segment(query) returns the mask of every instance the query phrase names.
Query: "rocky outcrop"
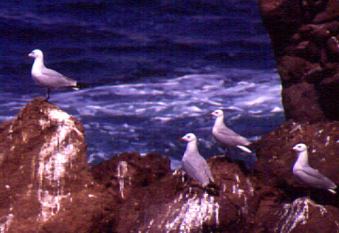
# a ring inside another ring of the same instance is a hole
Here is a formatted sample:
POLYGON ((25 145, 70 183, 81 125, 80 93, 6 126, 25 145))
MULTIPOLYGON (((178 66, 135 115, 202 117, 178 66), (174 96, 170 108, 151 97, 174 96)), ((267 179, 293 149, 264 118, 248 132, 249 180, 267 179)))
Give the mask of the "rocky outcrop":
POLYGON ((213 157, 209 162, 216 182, 220 188, 219 193, 209 194, 203 190, 199 184, 183 175, 182 171, 170 171, 169 166, 169 160, 159 155, 148 155, 144 157, 134 154, 125 154, 92 168, 92 172, 96 181, 106 187, 108 192, 117 196, 118 201, 112 210, 118 218, 114 230, 118 232, 249 232, 259 198, 258 194, 253 191, 257 188, 255 178, 245 176, 236 164, 229 163, 223 158, 213 157), (111 175, 107 177, 107 171, 115 171, 111 175))
POLYGON ((277 189, 280 193, 278 202, 271 202, 268 198, 268 204, 264 200, 264 205, 259 207, 257 214, 260 216, 265 216, 266 221, 259 220, 258 224, 264 232, 339 232, 339 195, 334 195, 324 190, 311 189, 298 181, 292 174, 292 168, 296 159, 296 155, 292 148, 296 143, 304 143, 308 145, 309 149, 309 164, 338 184, 339 184, 338 172, 339 162, 338 153, 339 149, 338 136, 339 122, 308 124, 310 123, 301 124, 290 121, 283 124, 277 129, 263 137, 258 143, 258 149, 257 153, 258 159, 255 173, 258 179, 267 181, 267 185, 273 189, 277 189), (306 198, 309 194, 310 198, 306 198))
POLYGON ((189 178, 180 170, 170 171, 170 162, 167 157, 156 154, 141 155, 134 153, 122 154, 93 167, 89 167, 86 161, 86 148, 82 126, 77 120, 53 105, 41 99, 36 99, 27 105, 15 119, 0 126, 0 184, 2 188, 0 194, 0 233, 43 232, 91 233, 96 232, 219 232, 279 232, 283 233, 304 232, 339 232, 338 218, 339 214, 338 197, 322 190, 311 190, 311 200, 305 197, 309 189, 300 185, 292 175, 291 170, 295 157, 290 149, 296 143, 302 141, 310 145, 310 162, 336 182, 338 182, 337 172, 338 162, 337 155, 338 147, 338 123, 297 124, 292 122, 285 123, 277 130, 265 136, 258 144, 258 162, 255 171, 243 171, 237 164, 228 162, 224 157, 216 156, 208 159, 216 184, 204 190, 197 182, 189 178))
POLYGON ((86 160, 86 148, 82 126, 77 120, 53 105, 41 99, 36 99, 27 105, 13 121, 2 124, 0 132, 1 165, 0 182, 2 189, 0 196, 0 232, 145 232, 196 232, 205 231, 212 232, 250 232, 260 194, 253 190, 260 190, 261 184, 253 177, 245 175, 237 165, 228 162, 223 158, 215 157, 209 161, 214 177, 219 188, 211 193, 206 192, 199 184, 185 176, 182 171, 171 171, 169 159, 157 154, 142 156, 135 154, 123 154, 89 169, 86 160))
POLYGON ((77 120, 53 105, 48 103, 41 99, 36 99, 27 105, 14 120, 3 124, 0 129, 0 207, 0 232, 90 232, 92 220, 101 210, 100 203, 105 200, 97 185, 93 183, 89 175, 86 154, 86 146, 84 139, 83 127, 77 120))
POLYGON ((304 143, 308 146, 309 162, 311 166, 314 165, 325 175, 331 178, 335 183, 339 183, 338 171, 339 165, 339 160, 338 156, 339 146, 338 142, 339 138, 338 132, 339 128, 339 122, 304 124, 296 123, 291 121, 281 125, 279 128, 263 137, 258 146, 257 157, 258 155, 257 168, 258 172, 263 176, 269 176, 272 185, 282 187, 287 185, 289 188, 301 186, 299 184, 291 172, 293 165, 296 160, 296 154, 292 149, 293 146, 299 143, 304 143))
POLYGON ((339 2, 336 0, 320 0, 316 1, 308 0, 303 1, 279 0, 260 0, 259 3, 262 16, 265 25, 270 35, 277 62, 278 69, 281 79, 283 87, 282 96, 286 117, 300 122, 316 122, 326 120, 339 120, 339 21, 339 2))

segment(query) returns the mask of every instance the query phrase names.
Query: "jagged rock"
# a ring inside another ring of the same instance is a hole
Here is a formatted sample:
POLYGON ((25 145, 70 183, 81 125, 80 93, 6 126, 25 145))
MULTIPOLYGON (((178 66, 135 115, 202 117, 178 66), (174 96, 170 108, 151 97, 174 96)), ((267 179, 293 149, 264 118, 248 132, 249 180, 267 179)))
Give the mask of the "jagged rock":
POLYGON ((283 85, 282 95, 283 103, 287 119, 303 122, 315 122, 327 120, 339 120, 339 100, 338 84, 334 83, 328 84, 326 89, 321 87, 324 80, 332 80, 339 72, 339 47, 338 43, 339 27, 338 19, 339 13, 339 3, 337 0, 301 1, 279 0, 260 0, 259 4, 262 17, 271 39, 278 67, 279 72, 283 85), (313 107, 300 111, 299 108, 303 105, 313 107), (310 76, 310 72, 315 69, 317 72, 310 76))
POLYGON ((290 108, 285 109, 285 116, 289 118, 295 119, 302 115, 304 118, 320 121, 324 120, 323 113, 320 106, 320 98, 317 92, 314 88, 313 84, 306 82, 300 82, 302 83, 297 83, 284 88, 284 90, 282 93, 283 102, 286 107, 287 104, 290 108))
POLYGON ((266 206, 258 209, 258 214, 261 218, 257 219, 259 226, 252 232, 257 233, 261 233, 265 232, 270 233, 274 232, 285 233, 312 232, 332 233, 337 232, 339 229, 337 220, 339 215, 338 209, 332 206, 316 204, 315 202, 306 197, 300 197, 292 201, 279 204, 275 203, 270 203, 269 208, 265 209, 266 206))
POLYGON ((260 180, 266 180, 269 187, 273 189, 277 187, 281 195, 275 195, 268 198, 263 198, 257 212, 258 217, 255 222, 256 228, 255 232, 280 232, 284 233, 309 232, 339 232, 338 220, 339 216, 339 195, 334 195, 326 190, 313 189, 302 184, 292 173, 292 168, 297 158, 295 152, 291 149, 295 144, 304 143, 308 145, 309 159, 310 165, 316 168, 339 185, 338 170, 339 165, 338 152, 339 150, 338 139, 339 122, 333 122, 310 124, 301 124, 290 121, 283 124, 276 130, 263 137, 258 143, 256 175, 260 180), (309 194, 312 200, 306 197, 309 194), (265 217, 265 221, 261 220, 265 217))
MULTIPOLYGON (((292 168, 296 159, 296 154, 291 148, 298 143, 304 143, 308 146, 309 160, 310 165, 316 168, 336 183, 339 184, 338 170, 339 164, 338 153, 339 149, 338 138, 339 123, 335 122, 308 124, 299 124, 291 121, 283 124, 276 130, 263 137, 258 145, 257 157, 258 155, 257 170, 261 178, 270 177, 269 181, 270 185, 281 188, 286 192, 304 192, 310 189, 299 182, 293 175, 292 168)), ((315 194, 321 198, 326 198, 330 203, 339 198, 321 190, 313 190, 315 194)), ((335 205, 339 208, 339 201, 335 205)))
POLYGON ((200 185, 193 180, 187 178, 182 171, 169 171, 169 160, 158 155, 149 155, 142 157, 136 154, 124 154, 92 168, 92 172, 97 182, 103 184, 109 193, 116 193, 119 189, 119 201, 113 210, 119 218, 115 231, 120 232, 232 232, 248 232, 252 226, 250 223, 254 216, 259 197, 254 191, 257 187, 255 178, 245 176, 236 164, 229 163, 223 158, 214 157, 209 161, 216 183, 220 189, 218 193, 211 194, 202 189, 200 185), (108 175, 112 171, 117 175, 108 175))
POLYGON ((48 103, 41 99, 36 99, 25 107, 13 121, 3 124, 0 129, 0 149, 1 153, 0 176, 0 220, 0 232, 89 232, 92 223, 93 213, 99 212, 97 205, 104 200, 101 193, 93 182, 87 170, 86 147, 82 125, 77 120, 53 105, 48 103))
POLYGON ((216 184, 211 190, 204 190, 198 183, 184 175, 182 171, 171 171, 169 159, 157 154, 142 156, 135 154, 123 154, 89 169, 86 160, 86 148, 82 126, 77 120, 53 105, 41 99, 35 99, 24 108, 15 119, 2 125, 0 129, 1 168, 0 181, 1 188, 0 197, 0 232, 92 232, 235 232, 247 232, 251 229, 262 185, 255 177, 244 174, 237 164, 229 163, 223 158, 216 157, 209 160, 216 184))
POLYGON ((325 7, 325 9, 321 12, 315 16, 314 21, 315 23, 319 23, 327 21, 336 20, 339 16, 339 2, 336 0, 329 0, 325 1, 321 1, 325 7))
POLYGON ((89 169, 86 159, 86 149, 82 126, 77 120, 53 105, 41 99, 36 99, 27 105, 15 119, 0 126, 0 186, 0 233, 43 232, 91 233, 120 232, 280 232, 330 232, 334 229, 338 231, 338 198, 324 190, 311 190, 298 183, 293 176, 291 170, 295 157, 291 149, 293 145, 302 141, 310 146, 310 163, 316 167, 323 173, 338 183, 337 170, 339 161, 337 157, 338 145, 338 123, 297 124, 292 122, 284 124, 257 143, 259 160, 255 172, 243 171, 237 164, 228 162, 224 157, 213 156, 208 161, 216 183, 203 190, 200 184, 186 176, 181 170, 171 171, 169 158, 156 154, 149 154, 144 156, 134 153, 124 153, 89 169), (305 197, 307 190, 311 191, 312 202, 305 197))

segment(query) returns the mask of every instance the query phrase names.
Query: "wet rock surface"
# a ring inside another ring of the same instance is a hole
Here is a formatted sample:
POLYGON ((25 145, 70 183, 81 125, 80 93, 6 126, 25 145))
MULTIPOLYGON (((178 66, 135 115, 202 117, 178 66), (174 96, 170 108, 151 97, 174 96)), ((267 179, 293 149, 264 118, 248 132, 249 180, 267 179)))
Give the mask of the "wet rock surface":
POLYGON ((259 4, 263 20, 271 38, 283 87, 282 95, 285 112, 287 119, 292 119, 296 121, 306 121, 313 122, 322 121, 328 119, 335 120, 339 120, 339 41, 339 2, 336 0, 302 1, 278 0, 260 0, 259 4))

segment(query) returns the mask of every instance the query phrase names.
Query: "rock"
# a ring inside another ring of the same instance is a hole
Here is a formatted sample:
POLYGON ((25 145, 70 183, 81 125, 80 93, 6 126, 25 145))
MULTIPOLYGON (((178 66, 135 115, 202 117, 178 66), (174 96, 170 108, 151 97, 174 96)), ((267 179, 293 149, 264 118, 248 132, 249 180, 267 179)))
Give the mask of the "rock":
POLYGON ((258 148, 257 152, 258 160, 255 174, 259 180, 266 180, 269 187, 276 188, 280 191, 280 195, 263 198, 256 214, 258 217, 255 222, 256 228, 255 232, 329 232, 338 232, 339 228, 337 220, 339 217, 339 196, 328 192, 329 191, 309 188, 295 178, 292 172, 292 168, 296 160, 296 155, 292 148, 296 143, 304 143, 308 145, 309 159, 310 165, 317 169, 336 183, 339 184, 338 169, 339 165, 338 154, 339 149, 338 138, 339 122, 332 122, 309 124, 303 124, 290 121, 283 124, 277 129, 263 137, 258 143, 258 148), (312 200, 306 197, 309 194, 312 200), (265 217, 265 221, 261 220, 265 217))
POLYGON ((335 21, 339 16, 339 2, 336 0, 329 0, 327 1, 321 1, 323 2, 327 2, 326 7, 323 11, 316 15, 313 21, 316 23, 319 23, 327 21, 335 21))
POLYGON ((283 203, 279 205, 273 205, 275 204, 269 206, 269 212, 264 211, 260 208, 258 210, 258 215, 263 217, 259 220, 261 224, 260 228, 255 229, 253 232, 287 232, 291 233, 306 232, 317 232, 330 233, 337 232, 339 228, 337 224, 337 220, 339 215, 338 209, 331 206, 326 206, 317 204, 311 200, 305 197, 301 197, 289 202, 283 203), (265 221, 261 221, 264 217, 265 221), (259 214, 263 211, 263 214, 259 214))
MULTIPOLYGON (((283 124, 276 130, 263 137, 258 143, 259 148, 257 152, 258 159, 257 166, 257 171, 263 179, 266 177, 270 177, 269 181, 271 185, 278 187, 286 191, 288 189, 292 192, 294 188, 304 187, 293 175, 292 168, 296 159, 296 155, 292 148, 295 145, 299 143, 305 143, 308 147, 310 165, 316 168, 322 173, 338 184, 339 182, 339 178, 337 175, 339 165, 338 154, 339 149, 338 138, 339 123, 335 122, 308 124, 301 124, 290 121, 283 124)), ((327 198, 329 201, 333 201, 333 195, 319 190, 313 190, 315 193, 327 198)), ((339 201, 335 205, 339 208, 339 201)), ((307 186, 305 190, 310 190, 307 186)))
POLYGON ((171 171, 169 158, 156 154, 150 154, 143 156, 136 154, 122 154, 89 169, 86 160, 86 148, 82 126, 75 118, 42 99, 35 99, 24 108, 14 120, 1 125, 0 137, 1 165, 0 184, 2 188, 0 195, 0 232, 148 232, 198 232, 202 231, 235 232, 249 232, 259 200, 260 192, 253 192, 261 189, 262 184, 253 177, 245 175, 237 165, 228 162, 223 158, 216 157, 209 160, 216 182, 215 186, 205 190, 198 183, 184 175, 182 171, 171 171))
POLYGON ((327 120, 339 120, 339 104, 337 100, 339 96, 336 84, 328 84, 326 89, 322 88, 322 84, 324 80, 332 80, 339 72, 339 50, 338 42, 339 24, 337 20, 339 13, 339 3, 337 0, 301 1, 277 0, 260 0, 259 3, 262 18, 271 38, 280 76, 283 84, 283 103, 286 114, 286 118, 301 122, 317 122, 327 120), (301 104, 305 106, 314 106, 311 108, 306 108, 302 111, 299 111, 301 104), (305 95, 308 90, 311 93, 305 95))
POLYGON ((91 227, 94 210, 99 211, 97 205, 103 202, 102 194, 93 182, 87 170, 86 147, 82 125, 73 117, 41 99, 36 99, 25 107, 13 121, 3 124, 0 129, 0 140, 1 162, 0 185, 1 189, 0 196, 0 226, 1 232, 88 232, 91 227))
POLYGON ((327 40, 327 46, 328 52, 331 58, 331 61, 334 62, 338 62, 339 60, 339 43, 337 38, 333 36, 327 40))
POLYGON ((115 193, 120 189, 120 200, 116 207, 114 216, 120 216, 115 231, 120 232, 202 232, 247 232, 250 227, 249 221, 255 214, 254 210, 260 197, 254 192, 256 186, 251 177, 246 177, 236 164, 229 163, 223 158, 214 157, 209 161, 216 183, 220 188, 219 195, 207 194, 198 183, 184 175, 182 171, 169 171, 169 160, 158 155, 149 155, 142 157, 136 154, 123 154, 92 168, 93 175, 98 182, 104 185, 109 193, 115 193), (107 176, 112 170, 118 172, 121 166, 125 167, 125 175, 107 176), (159 166, 159 164, 166 164, 166 166, 159 166))
POLYGON ((301 82, 284 88, 284 90, 282 93, 282 101, 285 106, 289 106, 289 108, 285 109, 285 114, 286 118, 291 119, 298 119, 299 116, 302 116, 308 119, 312 119, 314 121, 321 121, 326 119, 323 114, 320 104, 319 96, 317 94, 317 90, 314 89, 314 85, 307 82, 301 82))
POLYGON ((207 160, 216 183, 206 189, 202 188, 199 183, 186 176, 181 169, 174 171, 170 170, 170 162, 168 158, 158 154, 149 154, 142 156, 136 153, 124 153, 90 168, 86 161, 86 148, 82 126, 77 120, 53 105, 41 99, 35 99, 24 108, 15 119, 0 125, 0 191, 0 233, 39 232, 67 233, 144 232, 267 232, 330 232, 334 229, 339 230, 337 223, 339 204, 338 197, 324 190, 314 190, 303 186, 292 175, 291 168, 296 158, 291 149, 293 145, 302 141, 310 147, 310 163, 326 175, 338 183, 337 170, 339 161, 337 157, 338 145, 338 122, 309 124, 303 124, 288 122, 264 137, 256 146, 259 159, 254 173, 241 169, 237 164, 228 162, 224 157, 215 156, 207 160), (309 190, 313 202, 304 196, 309 190))

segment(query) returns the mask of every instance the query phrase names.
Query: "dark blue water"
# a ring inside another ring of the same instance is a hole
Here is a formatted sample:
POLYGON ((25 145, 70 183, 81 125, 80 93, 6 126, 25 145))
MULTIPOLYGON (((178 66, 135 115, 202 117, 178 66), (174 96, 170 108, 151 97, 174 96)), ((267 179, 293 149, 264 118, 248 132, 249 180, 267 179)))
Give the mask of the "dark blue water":
POLYGON ((280 101, 280 83, 277 76, 268 37, 263 27, 255 0, 241 1, 231 0, 217 1, 133 1, 65 1, 56 2, 46 1, 13 1, 0 3, 0 122, 9 119, 15 115, 22 106, 36 96, 43 95, 45 91, 33 84, 30 74, 32 62, 26 55, 32 50, 39 48, 44 52, 46 65, 76 80, 93 84, 90 88, 78 91, 60 91, 52 93, 51 102, 81 119, 85 126, 91 161, 102 157, 106 158, 124 151, 138 151, 144 153, 154 151, 167 155, 175 159, 181 158, 185 145, 178 143, 176 139, 188 132, 195 132, 200 139, 200 149, 206 157, 217 153, 217 148, 211 138, 212 119, 205 115, 218 108, 228 109, 226 123, 239 132, 249 137, 255 138, 271 130, 284 119, 280 101))

